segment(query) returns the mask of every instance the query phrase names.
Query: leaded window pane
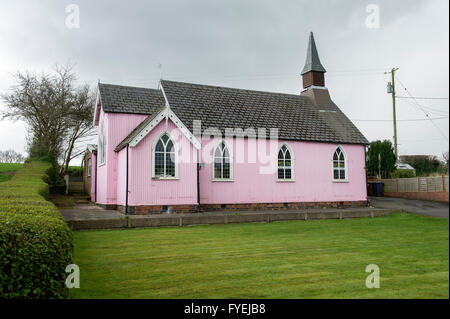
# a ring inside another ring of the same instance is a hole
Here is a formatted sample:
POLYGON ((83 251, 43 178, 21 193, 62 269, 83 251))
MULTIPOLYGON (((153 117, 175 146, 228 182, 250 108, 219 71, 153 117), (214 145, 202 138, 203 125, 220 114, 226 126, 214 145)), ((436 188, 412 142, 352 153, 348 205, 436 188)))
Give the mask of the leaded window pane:
POLYGON ((345 170, 340 170, 340 177, 339 175, 340 179, 345 179, 346 178, 345 174, 345 170))
POLYGON ((214 165, 214 178, 220 179, 222 175, 221 173, 222 163, 220 162, 215 162, 214 165))
POLYGON ((285 171, 285 179, 291 179, 291 170, 290 168, 286 168, 285 171))
POLYGON ((227 179, 231 178, 230 177, 230 163, 223 163, 222 166, 223 164, 222 178, 227 179))
POLYGON ((163 176, 164 174, 164 153, 155 153, 155 175, 158 176, 163 176))
POLYGON ((155 151, 158 152, 164 152, 164 146, 161 140, 159 140, 156 146, 155 151))
POLYGON ((165 175, 168 176, 174 177, 175 175, 175 164, 173 160, 173 155, 169 153, 166 153, 166 155, 165 160, 166 158, 165 167, 165 175))
POLYGON ((334 172, 334 179, 339 179, 339 170, 335 169, 334 172))
POLYGON ((280 168, 278 170, 278 179, 284 179, 284 169, 280 168))
POLYGON ((282 151, 280 150, 278 154, 278 159, 284 159, 284 155, 282 151))

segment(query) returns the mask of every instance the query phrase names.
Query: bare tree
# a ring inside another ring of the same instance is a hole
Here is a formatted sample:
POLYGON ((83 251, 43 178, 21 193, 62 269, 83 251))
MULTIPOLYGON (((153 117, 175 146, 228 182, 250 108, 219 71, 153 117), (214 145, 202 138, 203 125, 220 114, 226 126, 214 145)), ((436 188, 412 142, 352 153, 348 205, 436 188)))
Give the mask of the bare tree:
POLYGON ((7 105, 6 110, 2 112, 3 119, 24 120, 28 127, 28 150, 30 157, 36 157, 49 156, 56 161, 62 164, 60 173, 64 174, 71 160, 75 157, 74 150, 79 142, 92 133, 93 103, 93 95, 87 84, 79 86, 76 85, 76 77, 72 70, 72 66, 68 65, 63 67, 55 66, 55 74, 44 74, 38 75, 30 72, 16 74, 16 85, 12 87, 9 93, 2 96, 7 105))
POLYGON ((21 154, 13 150, 7 150, 3 151, 0 151, 0 163, 22 163, 25 161, 25 157, 21 154))
POLYGON ((75 94, 75 103, 67 119, 68 127, 67 136, 64 142, 63 165, 61 172, 63 174, 68 171, 69 164, 72 159, 76 158, 84 153, 85 149, 84 145, 85 139, 95 135, 95 131, 93 127, 93 110, 92 105, 94 105, 95 97, 88 85, 81 86, 75 94))

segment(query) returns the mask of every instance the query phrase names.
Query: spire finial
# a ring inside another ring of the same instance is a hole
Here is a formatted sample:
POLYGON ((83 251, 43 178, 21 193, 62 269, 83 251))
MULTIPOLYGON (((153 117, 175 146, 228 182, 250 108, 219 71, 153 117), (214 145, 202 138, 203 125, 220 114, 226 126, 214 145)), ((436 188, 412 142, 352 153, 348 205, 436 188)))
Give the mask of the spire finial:
POLYGON ((311 31, 310 33, 308 47, 307 52, 307 56, 306 60, 305 65, 301 73, 301 75, 305 75, 304 74, 312 71, 321 72, 325 73, 326 71, 324 67, 322 65, 320 61, 318 53, 315 42, 313 32, 311 31))

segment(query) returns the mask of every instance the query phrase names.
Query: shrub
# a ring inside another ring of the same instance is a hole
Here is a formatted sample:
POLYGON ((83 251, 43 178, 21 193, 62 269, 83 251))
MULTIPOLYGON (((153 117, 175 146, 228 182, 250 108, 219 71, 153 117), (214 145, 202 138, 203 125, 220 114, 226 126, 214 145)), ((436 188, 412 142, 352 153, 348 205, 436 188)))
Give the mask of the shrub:
POLYGON ((395 171, 391 173, 391 177, 394 178, 411 178, 415 177, 415 174, 413 170, 395 170, 395 171))
POLYGON ((69 176, 74 177, 78 177, 82 176, 83 172, 83 167, 75 166, 69 166, 67 173, 69 176))
POLYGON ((49 194, 49 185, 44 182, 47 170, 51 169, 51 164, 38 161, 32 161, 26 163, 22 169, 18 170, 11 180, 0 184, 0 298, 63 298, 68 294, 65 285, 65 267, 71 263, 73 250, 72 243, 72 235, 70 230, 55 206, 46 200, 49 194))

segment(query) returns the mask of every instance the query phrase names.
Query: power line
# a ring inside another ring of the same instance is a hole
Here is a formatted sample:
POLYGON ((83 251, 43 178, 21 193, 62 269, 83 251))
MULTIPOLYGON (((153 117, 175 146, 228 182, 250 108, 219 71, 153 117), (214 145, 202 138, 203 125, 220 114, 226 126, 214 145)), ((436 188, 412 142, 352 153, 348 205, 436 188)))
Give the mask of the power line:
POLYGON ((413 103, 422 111, 435 127, 439 132, 446 140, 447 142, 449 141, 448 138, 442 131, 434 122, 433 120, 423 108, 417 101, 416 99, 403 84, 400 80, 399 78, 398 80, 400 84, 404 89, 407 94, 415 101, 417 102, 413 103))
POLYGON ((419 97, 403 96, 397 96, 397 98, 412 99, 410 98, 415 99, 419 99, 423 100, 421 99, 436 100, 449 100, 449 98, 447 97, 419 97))

